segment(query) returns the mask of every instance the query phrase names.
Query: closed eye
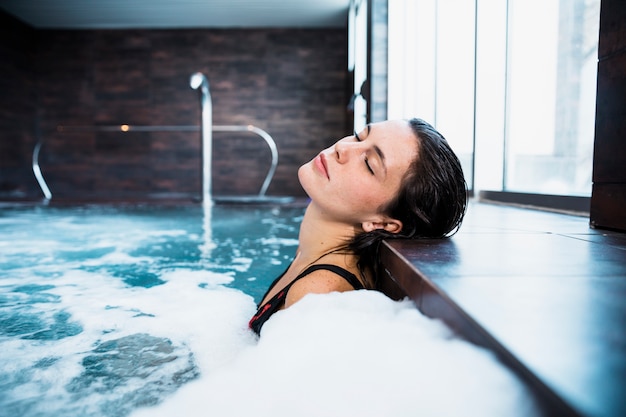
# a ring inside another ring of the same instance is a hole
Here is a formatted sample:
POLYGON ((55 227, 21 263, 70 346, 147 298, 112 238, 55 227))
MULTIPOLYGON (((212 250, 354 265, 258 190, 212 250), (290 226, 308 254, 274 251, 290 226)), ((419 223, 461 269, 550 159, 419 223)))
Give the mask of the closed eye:
POLYGON ((375 174, 373 170, 370 165, 367 157, 365 157, 365 163, 367 168, 372 175, 376 175, 375 174))
MULTIPOLYGON (((364 159, 365 164, 369 172, 373 175, 375 175, 375 173, 369 163, 367 156, 364 159)), ((354 136, 357 141, 360 142, 363 140, 361 139, 356 131, 354 131, 354 136)))

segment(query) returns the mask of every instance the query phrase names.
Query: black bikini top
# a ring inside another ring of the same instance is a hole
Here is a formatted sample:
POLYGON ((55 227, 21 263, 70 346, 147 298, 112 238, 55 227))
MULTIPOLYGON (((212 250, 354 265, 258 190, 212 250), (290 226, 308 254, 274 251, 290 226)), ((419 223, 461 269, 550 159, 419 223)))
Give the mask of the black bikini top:
MULTIPOLYGON (((288 292, 291 286, 300 279, 317 270, 328 270, 344 278, 355 290, 364 289, 363 285, 354 274, 345 269, 335 265, 327 264, 316 264, 308 267, 291 282, 263 305, 259 305, 256 313, 249 322, 249 326, 255 333, 259 334, 264 323, 277 311, 283 306, 288 292)), ((283 276, 287 271, 286 269, 271 285, 263 297, 263 300, 267 295, 283 276)))

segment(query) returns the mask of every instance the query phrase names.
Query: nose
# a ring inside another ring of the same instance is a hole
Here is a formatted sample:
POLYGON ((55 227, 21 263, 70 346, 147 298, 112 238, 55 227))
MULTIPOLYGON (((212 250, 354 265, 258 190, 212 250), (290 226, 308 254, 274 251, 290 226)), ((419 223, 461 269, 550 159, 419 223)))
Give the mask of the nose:
POLYGON ((358 152, 360 148, 359 143, 354 143, 348 142, 340 141, 335 144, 334 149, 336 158, 339 163, 346 163, 358 152))

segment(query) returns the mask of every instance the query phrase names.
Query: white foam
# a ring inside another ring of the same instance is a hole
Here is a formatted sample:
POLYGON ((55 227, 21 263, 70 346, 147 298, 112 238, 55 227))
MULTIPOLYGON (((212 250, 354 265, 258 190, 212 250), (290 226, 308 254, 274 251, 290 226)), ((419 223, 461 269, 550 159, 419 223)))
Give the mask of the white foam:
MULTIPOLYGON (((409 301, 395 302, 379 293, 368 291, 354 291, 340 294, 309 295, 287 310, 276 313, 266 324, 259 343, 239 347, 233 360, 205 372, 202 378, 186 385, 159 406, 137 410, 132 417, 182 415, 190 417, 211 415, 228 416, 387 416, 396 417, 422 415, 453 416, 469 415, 484 416, 526 416, 534 414, 522 388, 511 374, 498 364, 490 353, 455 338, 439 322, 424 318, 409 301)), ((208 344, 194 351, 202 363, 206 363, 215 346, 208 344)), ((220 329, 209 327, 203 329, 203 334, 224 331, 223 325, 220 329)))
MULTIPOLYGON (((193 361, 202 373, 209 373, 232 360, 247 346, 255 343, 255 337, 247 330, 247 321, 254 312, 255 306, 253 299, 242 292, 222 286, 234 280, 231 275, 181 269, 166 271, 161 276, 165 284, 148 288, 127 286, 122 280, 103 273, 95 273, 78 270, 70 270, 49 280, 55 284, 44 292, 59 296, 58 302, 42 305, 32 305, 32 310, 41 319, 54 323, 54 314, 63 311, 71 314, 69 321, 82 327, 82 332, 59 340, 32 340, 16 338, 2 340, 3 355, 12 359, 0 362, 0 369, 4 375, 18 378, 23 372, 32 373, 30 382, 7 385, 12 387, 4 393, 10 401, 36 404, 32 411, 40 410, 43 415, 57 415, 69 412, 80 403, 84 415, 98 415, 90 411, 104 401, 115 400, 120 393, 107 393, 95 387, 82 393, 81 397, 72 399, 65 388, 74 378, 82 378, 81 373, 85 371, 82 361, 100 343, 138 334, 145 334, 169 340, 174 346, 187 347, 177 353, 185 355, 187 351, 193 352, 193 361), (43 360, 55 360, 54 365, 38 368, 33 365, 43 360)), ((46 279, 35 276, 23 277, 13 280, 3 280, 3 284, 46 284, 46 279)), ((156 371, 154 378, 171 378, 174 371, 166 363, 156 371)), ((133 386, 129 385, 120 389, 133 395, 133 386)))
POLYGON ((91 266, 100 266, 110 264, 130 264, 143 263, 150 264, 155 262, 154 258, 145 256, 144 257, 140 257, 129 255, 128 253, 117 250, 106 254, 101 257, 93 259, 85 260, 81 262, 82 265, 91 266))
POLYGON ((296 239, 282 238, 275 237, 271 237, 273 238, 264 238, 260 240, 260 244, 266 246, 264 245, 291 246, 297 246, 300 242, 296 239))
POLYGON ((238 271, 243 272, 247 271, 252 263, 253 259, 245 257, 238 256, 240 257, 234 257, 231 262, 233 262, 229 265, 234 269, 238 271))
POLYGON ((168 338, 176 344, 187 344, 198 360, 202 360, 201 369, 209 371, 219 364, 228 360, 252 339, 250 335, 240 336, 246 332, 247 319, 254 313, 254 303, 251 297, 240 291, 222 286, 233 281, 233 277, 228 274, 218 274, 213 272, 178 269, 164 272, 161 276, 167 283, 149 288, 124 286, 120 279, 77 271, 70 271, 61 279, 54 280, 57 287, 52 291, 61 295, 66 309, 83 324, 85 338, 113 339, 137 333, 148 333, 153 336, 168 338), (195 354, 207 349, 207 354, 195 354), (107 337, 98 336, 104 333, 107 337))

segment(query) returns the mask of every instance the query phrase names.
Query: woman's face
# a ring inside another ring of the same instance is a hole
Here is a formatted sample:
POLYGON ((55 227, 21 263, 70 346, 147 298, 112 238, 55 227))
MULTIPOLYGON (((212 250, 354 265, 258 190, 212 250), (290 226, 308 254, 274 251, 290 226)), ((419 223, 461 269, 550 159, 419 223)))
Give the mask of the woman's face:
POLYGON ((313 202, 323 209, 324 213, 344 222, 359 223, 373 220, 384 206, 396 195, 400 187, 402 178, 412 162, 417 156, 417 138, 406 120, 392 120, 369 125, 362 131, 342 139, 320 153, 312 160, 299 169, 299 181, 313 202))

